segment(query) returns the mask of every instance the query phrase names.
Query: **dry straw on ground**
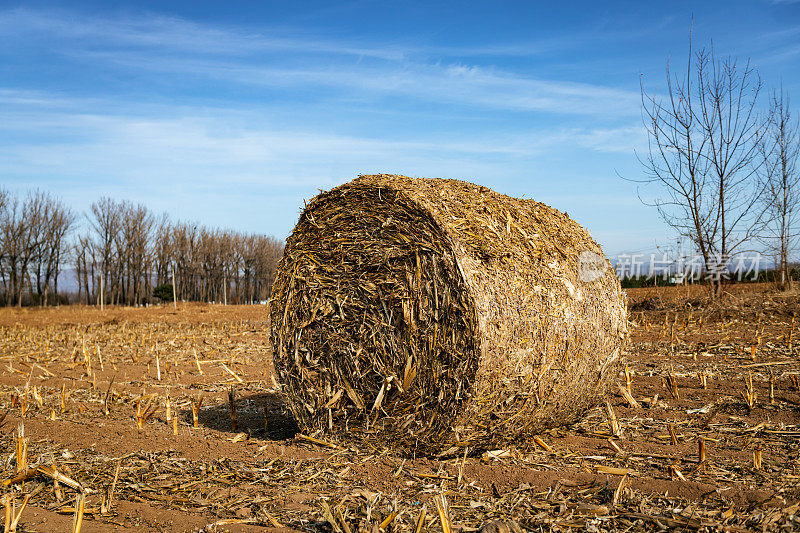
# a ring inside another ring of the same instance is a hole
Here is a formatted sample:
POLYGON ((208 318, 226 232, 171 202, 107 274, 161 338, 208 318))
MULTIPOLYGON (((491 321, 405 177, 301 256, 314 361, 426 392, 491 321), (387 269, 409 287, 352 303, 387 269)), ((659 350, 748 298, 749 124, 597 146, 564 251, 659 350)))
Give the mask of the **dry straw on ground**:
POLYGON ((287 244, 274 287, 271 314, 275 365, 285 385, 294 413, 304 428, 378 439, 424 453, 459 453, 462 448, 481 448, 518 440, 547 428, 576 420, 587 409, 598 404, 616 367, 626 334, 626 309, 620 286, 594 239, 567 215, 533 200, 512 198, 464 181, 368 175, 317 196, 308 204, 287 244), (579 263, 582 254, 601 263, 580 280, 579 263))

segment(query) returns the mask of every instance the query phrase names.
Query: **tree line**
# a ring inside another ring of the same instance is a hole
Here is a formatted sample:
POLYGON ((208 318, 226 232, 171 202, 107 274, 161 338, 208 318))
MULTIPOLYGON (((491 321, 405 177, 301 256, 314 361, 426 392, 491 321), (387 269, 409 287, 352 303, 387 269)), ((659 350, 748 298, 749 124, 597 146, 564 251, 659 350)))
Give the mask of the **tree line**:
POLYGON ((51 194, 37 190, 20 195, 0 189, 0 303, 7 306, 44 305, 63 303, 141 305, 160 300, 171 300, 174 293, 179 300, 247 304, 268 300, 277 265, 283 251, 283 242, 272 236, 217 229, 171 220, 167 214, 157 215, 141 204, 104 198, 93 203, 88 212, 80 215, 51 194), (63 291, 65 274, 71 275, 70 292, 63 291))
POLYGON ((797 168, 800 140, 797 117, 791 113, 789 96, 782 86, 768 88, 754 65, 731 56, 719 57, 711 45, 693 51, 690 35, 688 62, 675 70, 668 62, 666 70, 666 86, 662 94, 647 90, 644 77, 641 84, 642 115, 649 142, 647 152, 638 156, 646 174, 641 182, 655 185, 660 192, 652 202, 664 221, 692 243, 694 251, 703 258, 705 272, 711 273, 712 297, 722 293, 726 272, 735 256, 750 251, 762 251, 775 258, 778 286, 790 290, 792 255, 797 252, 798 238, 797 218, 800 213, 800 175, 797 168))

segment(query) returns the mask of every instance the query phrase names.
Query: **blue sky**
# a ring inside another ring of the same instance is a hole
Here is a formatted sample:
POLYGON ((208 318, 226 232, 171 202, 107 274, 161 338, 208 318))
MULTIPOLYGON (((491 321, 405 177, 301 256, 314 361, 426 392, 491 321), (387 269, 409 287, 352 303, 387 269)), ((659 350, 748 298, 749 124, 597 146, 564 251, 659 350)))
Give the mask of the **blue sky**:
POLYGON ((103 195, 145 203, 156 212, 167 211, 177 219, 286 237, 295 223, 304 199, 363 173, 386 172, 417 176, 459 178, 483 184, 507 194, 538 199, 566 212, 588 228, 609 255, 651 249, 674 239, 654 210, 640 203, 635 185, 618 177, 638 178, 643 173, 634 153, 646 144, 640 116, 639 79, 651 90, 663 88, 666 60, 685 65, 688 29, 693 13, 695 43, 713 42, 718 53, 752 59, 769 85, 780 84, 800 102, 800 3, 788 1, 710 2, 401 2, 129 2, 0 2, 0 184, 18 192, 34 186, 54 192, 78 210, 103 195))

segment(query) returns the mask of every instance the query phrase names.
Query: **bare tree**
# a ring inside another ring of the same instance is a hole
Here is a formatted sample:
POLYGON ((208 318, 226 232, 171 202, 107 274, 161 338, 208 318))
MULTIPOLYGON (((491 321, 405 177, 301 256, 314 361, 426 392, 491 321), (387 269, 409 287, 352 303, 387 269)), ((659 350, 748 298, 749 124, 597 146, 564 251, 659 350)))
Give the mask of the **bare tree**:
POLYGON ((91 300, 89 285, 89 269, 90 265, 89 258, 91 254, 91 240, 88 235, 79 235, 72 247, 72 258, 74 262, 74 267, 78 289, 78 293, 77 297, 78 303, 84 303, 89 304, 91 300))
POLYGON ((770 118, 767 133, 760 146, 761 163, 759 167, 764 191, 762 199, 769 221, 762 236, 768 247, 775 251, 777 258, 776 265, 779 270, 778 285, 781 290, 788 290, 793 287, 789 267, 791 250, 795 247, 798 235, 796 230, 798 211, 800 204, 800 175, 797 170, 797 162, 800 151, 800 124, 796 117, 792 117, 789 99, 781 87, 779 91, 773 91, 770 100, 770 118))
POLYGON ((135 205, 124 200, 119 206, 120 229, 115 238, 117 265, 117 284, 120 300, 127 305, 140 305, 149 292, 152 280, 150 279, 154 246, 151 245, 151 236, 155 221, 152 214, 143 204, 135 205))
POLYGON ((0 188, 0 280, 2 281, 3 297, 6 304, 8 301, 9 289, 6 266, 7 262, 7 245, 5 228, 8 215, 8 208, 10 196, 7 190, 0 188))
POLYGON ((154 228, 154 247, 153 245, 154 263, 153 267, 155 278, 155 286, 171 283, 171 276, 173 257, 173 227, 168 216, 165 212, 155 223, 154 228))
POLYGON ((53 282, 53 294, 57 303, 59 302, 58 287, 59 276, 61 272, 64 259, 68 254, 69 244, 67 237, 74 227, 76 219, 75 213, 59 201, 55 207, 53 219, 46 275, 48 280, 52 278, 53 282))
POLYGON ((99 264, 99 274, 102 278, 103 295, 97 295, 103 298, 106 303, 113 300, 117 287, 117 242, 121 224, 121 204, 109 198, 102 198, 91 205, 91 215, 89 221, 94 232, 94 237, 92 247, 97 254, 95 258, 99 264))
POLYGON ((56 302, 58 302, 58 279, 62 266, 62 257, 69 246, 66 239, 75 222, 75 214, 58 199, 47 193, 38 191, 30 198, 39 206, 38 211, 39 215, 36 226, 33 230, 33 250, 31 264, 31 274, 35 279, 35 285, 31 283, 31 293, 35 289, 39 304, 43 306, 47 305, 51 287, 56 302))
POLYGON ((38 191, 31 191, 22 202, 16 195, 9 196, 0 223, 0 232, 3 244, 3 263, 2 268, 8 279, 8 283, 6 287, 6 304, 21 306, 23 302, 23 293, 26 286, 32 290, 29 267, 35 261, 37 252, 44 238, 44 234, 41 230, 46 214, 46 195, 38 191))
POLYGON ((144 205, 104 198, 92 204, 86 217, 87 227, 73 239, 69 238, 77 220, 74 213, 59 200, 45 192, 31 191, 24 199, 0 189, 0 277, 5 305, 23 305, 23 300, 47 306, 51 293, 58 303, 59 279, 65 260, 71 261, 75 271, 78 291, 77 301, 89 304, 114 304, 135 305, 152 301, 154 288, 164 283, 174 283, 179 297, 185 300, 232 303, 250 303, 267 298, 283 247, 282 243, 273 237, 247 234, 183 223, 171 223, 166 214, 157 219, 144 205))
POLYGON ((724 275, 732 256, 743 251, 763 224, 763 209, 759 209, 758 150, 764 129, 763 120, 757 114, 757 103, 763 84, 756 70, 747 62, 742 66, 732 57, 717 58, 712 46, 693 53, 690 40, 689 58, 684 72, 672 72, 668 61, 666 70, 667 92, 666 99, 647 93, 642 81, 641 88, 643 119, 649 141, 647 154, 639 157, 647 175, 642 181, 659 185, 663 194, 653 202, 663 220, 681 235, 689 238, 702 258, 714 297, 721 295, 724 275))

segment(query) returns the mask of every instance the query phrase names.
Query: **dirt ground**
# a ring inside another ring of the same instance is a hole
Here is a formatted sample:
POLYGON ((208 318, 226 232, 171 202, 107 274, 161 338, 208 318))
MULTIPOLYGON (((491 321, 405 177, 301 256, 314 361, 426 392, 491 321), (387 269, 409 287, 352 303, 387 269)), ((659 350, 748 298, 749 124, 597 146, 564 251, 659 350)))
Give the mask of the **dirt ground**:
POLYGON ((471 531, 489 521, 515 519, 523 529, 539 531, 611 531, 655 529, 784 531, 800 529, 800 368, 795 318, 800 310, 800 295, 778 295, 765 286, 735 286, 722 302, 708 303, 702 287, 628 289, 631 342, 608 407, 600 406, 575 426, 552 430, 519 446, 440 460, 398 456, 389 449, 301 435, 281 396, 271 363, 266 307, 258 306, 183 305, 135 308, 0 309, 0 419, 0 475, 5 505, 17 513, 27 494, 30 499, 20 515, 17 531, 72 531, 79 500, 84 508, 81 532, 138 531, 252 531, 281 530, 353 532, 360 530, 442 530, 440 513, 447 515, 453 530, 471 531), (235 405, 236 427, 231 427, 230 394, 235 405), (26 439, 25 454, 20 454, 19 433, 26 439), (199 404, 196 428, 192 410, 199 404))

